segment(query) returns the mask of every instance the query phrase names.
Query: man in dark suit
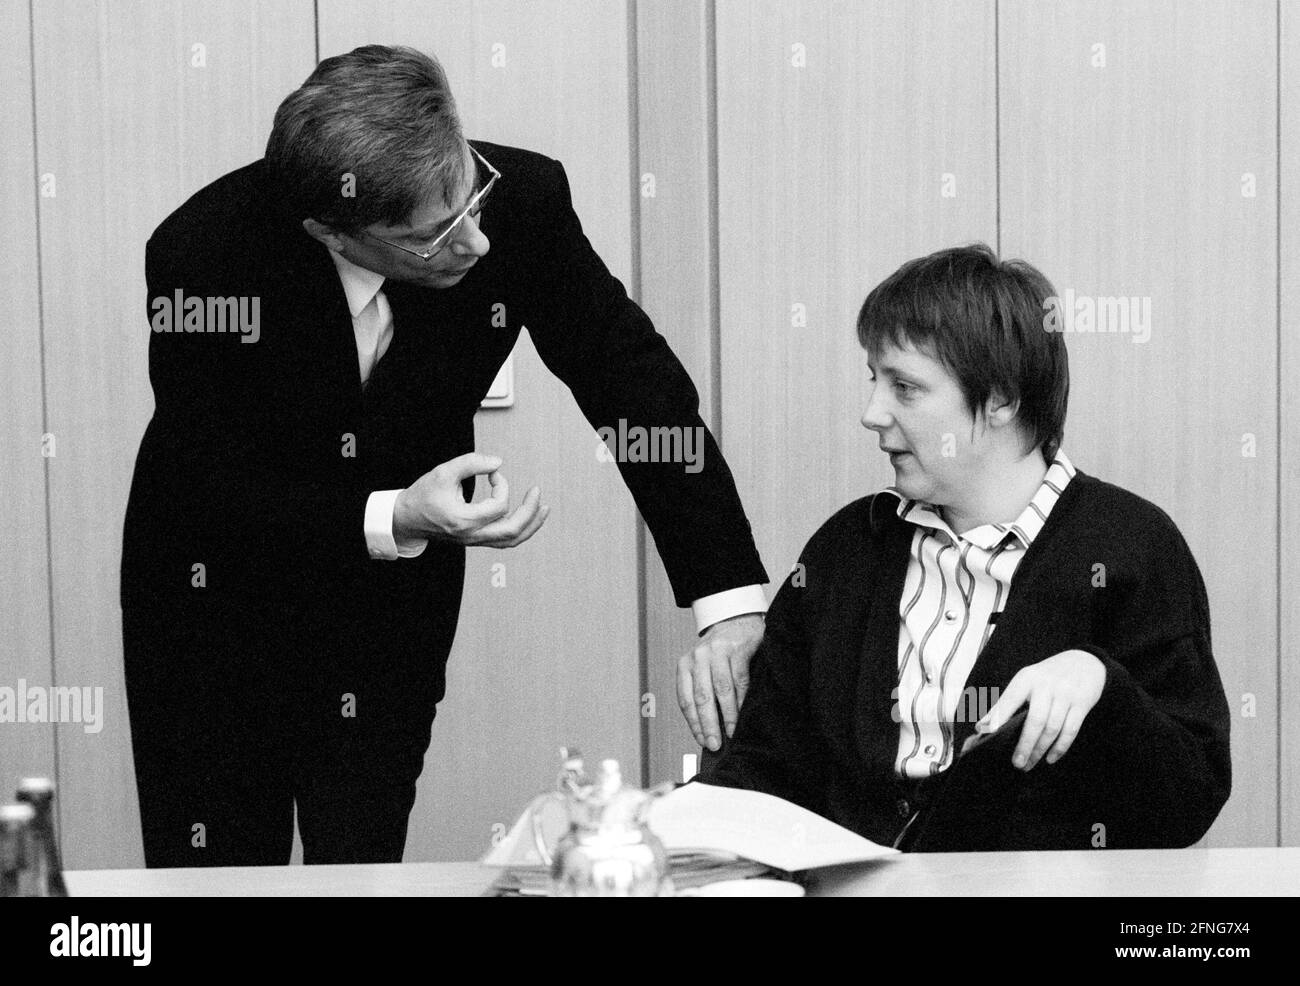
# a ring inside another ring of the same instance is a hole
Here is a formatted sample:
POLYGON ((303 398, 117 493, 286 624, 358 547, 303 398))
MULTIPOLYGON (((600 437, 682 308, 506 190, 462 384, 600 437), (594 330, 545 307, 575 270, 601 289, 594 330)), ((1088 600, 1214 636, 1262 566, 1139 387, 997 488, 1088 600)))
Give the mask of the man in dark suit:
POLYGON ((1070 381, 1064 341, 1052 321, 1056 294, 1043 274, 1021 261, 1002 262, 983 245, 947 250, 909 262, 871 291, 859 315, 858 332, 875 385, 861 423, 876 434, 896 473, 893 486, 844 506, 816 532, 773 602, 738 726, 721 759, 701 780, 763 791, 800 804, 881 843, 929 851, 1178 847, 1202 838, 1230 792, 1229 710, 1211 648, 1207 594, 1197 564, 1173 521, 1154 504, 1076 469, 1061 448, 1070 381))
POLYGON ((617 463, 655 540, 679 605, 693 607, 703 640, 682 662, 684 691, 696 731, 718 745, 717 703, 729 728, 743 694, 747 661, 761 637, 766 578, 727 465, 699 416, 697 391, 665 342, 592 250, 575 215, 562 166, 534 152, 465 140, 441 66, 411 49, 370 46, 324 61, 278 110, 266 157, 203 188, 161 224, 148 243, 149 367, 156 408, 140 448, 125 523, 121 592, 127 686, 147 865, 284 864, 290 856, 295 808, 307 862, 399 861, 459 610, 466 545, 507 548, 530 538, 548 510, 534 487, 513 512, 500 458, 475 451, 473 414, 524 325, 547 367, 569 386, 586 417, 601 434, 655 433, 700 441, 690 462, 627 454, 617 463), (487 475, 491 495, 471 503, 477 476, 487 475))

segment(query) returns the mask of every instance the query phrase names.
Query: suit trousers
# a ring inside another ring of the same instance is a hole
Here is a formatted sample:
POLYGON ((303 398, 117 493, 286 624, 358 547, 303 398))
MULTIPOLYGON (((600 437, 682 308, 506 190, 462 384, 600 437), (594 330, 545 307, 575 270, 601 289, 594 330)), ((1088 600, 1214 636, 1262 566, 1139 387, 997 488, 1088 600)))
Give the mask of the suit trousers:
POLYGON ((123 610, 125 672, 146 866, 163 867, 287 864, 291 855, 295 808, 305 863, 400 862, 437 702, 441 697, 445 656, 388 639, 386 644, 366 645, 367 632, 353 621, 315 614, 258 613, 223 604, 175 608, 131 606, 123 610))

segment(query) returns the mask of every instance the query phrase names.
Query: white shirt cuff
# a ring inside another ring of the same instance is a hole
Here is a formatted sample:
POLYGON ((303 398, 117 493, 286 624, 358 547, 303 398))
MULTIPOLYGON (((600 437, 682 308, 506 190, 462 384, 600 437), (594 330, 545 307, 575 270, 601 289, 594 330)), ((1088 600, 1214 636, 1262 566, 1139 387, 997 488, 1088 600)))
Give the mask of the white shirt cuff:
POLYGON ((768 606, 762 585, 755 584, 727 590, 699 598, 692 603, 692 609, 696 622, 698 633, 702 634, 710 627, 718 622, 738 616, 750 614, 765 614, 768 606))
POLYGON ((392 528, 395 503, 402 490, 373 491, 367 499, 364 521, 364 531, 370 557, 375 559, 392 560, 419 556, 428 545, 427 539, 417 538, 395 540, 392 528))

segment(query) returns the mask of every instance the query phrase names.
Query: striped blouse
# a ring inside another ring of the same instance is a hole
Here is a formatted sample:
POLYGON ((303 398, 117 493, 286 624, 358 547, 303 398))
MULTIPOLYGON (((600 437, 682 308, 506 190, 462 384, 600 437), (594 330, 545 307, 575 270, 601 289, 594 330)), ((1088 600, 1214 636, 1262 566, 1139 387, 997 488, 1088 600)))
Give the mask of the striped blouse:
POLYGON ((968 695, 964 686, 970 672, 994 628, 991 616, 1002 611, 1015 570, 1075 471, 1068 458, 1059 450, 1036 493, 1014 523, 985 524, 957 536, 931 504, 904 498, 893 487, 883 491, 899 497, 897 514, 916 527, 900 607, 897 684, 893 714, 900 727, 895 769, 901 777, 920 779, 941 772, 953 762, 953 723, 981 718, 997 699, 997 695, 968 695))

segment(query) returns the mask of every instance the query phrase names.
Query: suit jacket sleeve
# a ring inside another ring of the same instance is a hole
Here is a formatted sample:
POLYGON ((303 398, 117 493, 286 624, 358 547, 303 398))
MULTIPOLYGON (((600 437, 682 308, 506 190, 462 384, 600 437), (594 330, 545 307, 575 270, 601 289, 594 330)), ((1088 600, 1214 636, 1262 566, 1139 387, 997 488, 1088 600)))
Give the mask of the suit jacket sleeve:
MULTIPOLYGON (((281 435, 247 384, 264 339, 248 345, 235 335, 152 331, 149 346, 149 375, 155 399, 155 412, 146 441, 148 454, 161 454, 185 484, 186 529, 218 558, 223 550, 244 552, 235 567, 283 566, 291 553, 294 567, 369 562, 363 527, 364 507, 370 491, 344 484, 324 483, 287 469, 281 435)), ((187 297, 247 293, 256 290, 253 284, 233 290, 230 285, 211 283, 211 272, 188 270, 182 259, 160 250, 152 239, 146 249, 146 275, 151 315, 153 298, 171 298, 177 288, 187 297)))
POLYGON ((644 312, 631 300, 588 242, 571 202, 570 191, 562 165, 547 158, 544 168, 551 169, 535 179, 537 200, 526 211, 534 224, 523 320, 543 361, 570 389, 586 418, 598 430, 609 428, 617 435, 622 421, 630 429, 645 428, 647 434, 674 434, 694 442, 691 462, 617 462, 663 560, 678 606, 689 606, 696 598, 748 584, 768 581, 752 538, 751 530, 726 462, 699 414, 699 397, 692 380, 644 312), (654 427, 675 431, 652 433, 654 427))

